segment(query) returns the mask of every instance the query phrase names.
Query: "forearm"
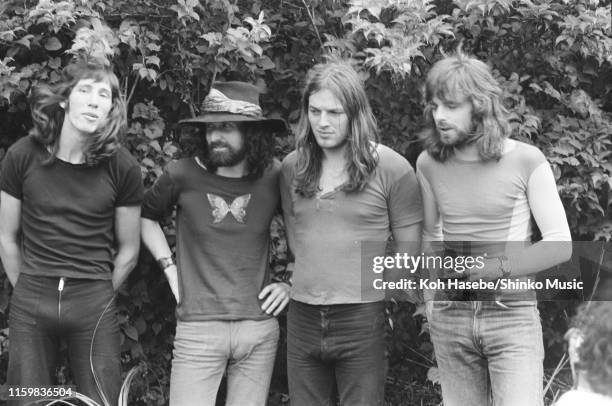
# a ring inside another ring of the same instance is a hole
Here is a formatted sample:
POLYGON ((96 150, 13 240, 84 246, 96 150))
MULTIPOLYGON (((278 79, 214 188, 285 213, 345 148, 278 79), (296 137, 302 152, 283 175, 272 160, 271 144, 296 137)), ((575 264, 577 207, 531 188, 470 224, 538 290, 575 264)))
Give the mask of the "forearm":
POLYGON ((140 228, 140 206, 122 206, 115 209, 115 234, 117 246, 117 253, 114 259, 113 282, 113 287, 117 290, 128 276, 129 272, 133 269, 137 262, 140 245, 140 240, 139 236, 140 228))
MULTIPOLYGON (((141 218, 141 236, 144 244, 151 253, 155 260, 171 257, 172 253, 162 229, 158 222, 147 218, 141 218)), ((164 273, 177 302, 180 300, 178 282, 178 271, 176 265, 171 265, 162 270, 164 273)))
POLYGON ((0 238, 0 254, 3 266, 9 280, 12 285, 15 286, 20 273, 22 261, 21 251, 18 243, 15 239, 2 237, 4 238, 0 238))
POLYGON ((15 286, 21 270, 22 260, 20 241, 21 241, 21 200, 9 194, 4 191, 0 191, 0 255, 2 263, 11 284, 15 286))
MULTIPOLYGON (((510 243, 505 255, 508 259, 507 266, 510 276, 514 278, 532 275, 560 264, 569 260, 572 254, 572 241, 540 241, 528 247, 522 247, 518 245, 520 243, 510 243)), ((497 277, 501 276, 499 269, 500 261, 497 259, 493 259, 493 267, 497 269, 497 277)))
POLYGON ((141 218, 141 237, 144 244, 156 260, 162 258, 170 257, 172 253, 162 229, 158 222, 147 218, 141 218))
POLYGON ((126 246, 119 249, 114 259, 114 263, 112 280, 114 289, 117 290, 128 276, 131 271, 136 265, 138 257, 138 247, 128 247, 126 246))
POLYGON ((526 247, 519 243, 509 242, 505 254, 508 258, 508 264, 512 277, 531 275, 567 261, 571 258, 572 250, 571 236, 564 209, 557 191, 552 171, 547 163, 542 163, 532 174, 528 183, 528 199, 531 211, 542 235, 542 240, 532 245, 526 247))

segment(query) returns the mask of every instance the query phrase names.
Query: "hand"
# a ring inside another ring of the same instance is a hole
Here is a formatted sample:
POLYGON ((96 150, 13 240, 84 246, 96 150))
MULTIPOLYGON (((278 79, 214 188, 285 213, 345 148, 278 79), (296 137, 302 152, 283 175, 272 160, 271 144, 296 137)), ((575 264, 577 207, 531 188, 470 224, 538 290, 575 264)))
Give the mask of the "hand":
POLYGON ((472 270, 465 270, 460 272, 450 268, 448 269, 440 269, 436 270, 435 274, 435 279, 441 280, 456 279, 464 280, 469 278, 468 274, 470 274, 472 270))
POLYGON ((261 307, 263 311, 274 316, 276 316, 285 308, 289 301, 290 297, 290 287, 288 284, 280 282, 281 283, 272 283, 264 287, 258 296, 258 299, 262 300, 266 298, 261 307))
POLYGON ((164 272, 176 301, 178 305, 180 301, 178 283, 178 273, 176 265, 171 265, 164 269, 164 272))
POLYGON ((16 285, 19 277, 21 273, 17 273, 17 275, 13 275, 6 272, 7 277, 13 288, 15 288, 16 285))
POLYGON ((471 268, 468 273, 468 281, 475 281, 482 280, 486 282, 493 281, 501 277, 501 273, 499 270, 499 260, 496 258, 488 258, 483 261, 484 265, 482 268, 476 267, 471 268))

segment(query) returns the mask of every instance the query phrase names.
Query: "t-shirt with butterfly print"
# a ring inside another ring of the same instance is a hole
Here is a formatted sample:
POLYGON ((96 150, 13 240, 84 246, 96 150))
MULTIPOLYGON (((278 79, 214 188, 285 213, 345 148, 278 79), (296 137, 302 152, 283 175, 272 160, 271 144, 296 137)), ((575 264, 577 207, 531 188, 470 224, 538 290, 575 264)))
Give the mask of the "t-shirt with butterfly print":
POLYGON ((170 163, 155 184, 145 194, 142 212, 143 217, 158 221, 170 215, 176 207, 176 250, 179 275, 180 302, 177 307, 177 317, 182 321, 261 319, 270 317, 261 310, 261 303, 257 297, 262 288, 269 283, 269 229, 271 220, 280 209, 279 182, 280 164, 276 159, 260 178, 231 178, 217 175, 200 166, 194 158, 187 158, 170 163))

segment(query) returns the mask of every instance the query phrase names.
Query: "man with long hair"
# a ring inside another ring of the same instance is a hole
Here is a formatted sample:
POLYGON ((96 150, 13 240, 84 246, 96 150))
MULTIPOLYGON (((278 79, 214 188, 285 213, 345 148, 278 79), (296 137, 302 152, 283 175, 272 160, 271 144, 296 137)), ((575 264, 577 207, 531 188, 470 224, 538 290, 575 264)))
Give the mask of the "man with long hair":
POLYGON ((553 406, 576 406, 580 405, 599 406, 612 406, 612 301, 591 301, 582 305, 573 321, 573 326, 566 335, 568 342, 569 361, 571 366, 574 383, 573 389, 563 394, 553 406))
POLYGON ((192 119, 182 120, 182 125, 204 125, 206 144, 202 155, 171 162, 163 174, 145 195, 143 207, 142 239, 164 272, 177 302, 177 323, 170 386, 170 404, 180 406, 199 405, 214 405, 222 376, 227 373, 227 406, 265 406, 279 338, 279 328, 276 317, 289 302, 289 285, 283 281, 270 283, 269 254, 269 232, 271 221, 280 208, 279 183, 280 163, 273 158, 274 146, 273 133, 286 130, 283 120, 265 118, 259 105, 259 92, 256 86, 242 82, 216 82, 203 102, 203 115, 192 119), (169 215, 176 207, 176 264, 158 221, 169 215))
POLYGON ((420 196, 414 170, 403 157, 377 142, 377 126, 362 83, 354 69, 347 62, 332 62, 314 66, 309 73, 302 96, 301 113, 297 131, 297 147, 282 163, 281 194, 290 247, 295 255, 292 296, 288 317, 288 373, 290 397, 292 406, 333 405, 337 393, 341 405, 362 406, 383 405, 386 368, 384 330, 384 292, 362 281, 369 279, 363 272, 372 274, 365 259, 371 255, 384 255, 386 242, 392 237, 397 241, 412 243, 412 248, 419 248, 422 214, 420 196))
MULTIPOLYGON (((126 126, 126 111, 117 78, 105 60, 80 59, 65 67, 60 80, 51 87, 41 86, 33 92, 31 99, 33 126, 30 135, 19 140, 9 149, 2 163, 0 218, 0 241, 2 262, 8 278, 14 288, 10 308, 10 344, 7 384, 19 387, 39 387, 53 384, 61 339, 67 340, 72 375, 78 391, 99 402, 116 403, 121 385, 120 334, 114 306, 115 293, 136 263, 139 249, 139 219, 143 188, 139 164, 118 142, 126 126)), ((8 404, 23 404, 33 399, 11 398, 8 404)))
MULTIPOLYGON (((502 90, 486 64, 459 52, 435 63, 427 75, 425 86, 425 116, 427 127, 424 132, 425 149, 417 160, 417 175, 422 192, 425 218, 423 241, 426 253, 440 240, 444 255, 463 259, 470 256, 479 263, 467 271, 451 269, 442 276, 464 282, 519 281, 526 282, 538 272, 567 260, 571 255, 571 237, 564 210, 558 195, 552 170, 545 157, 536 147, 510 139, 509 113, 502 103, 502 90), (532 215, 541 232, 543 240, 532 244, 532 215)), ((449 288, 427 293, 427 315, 440 373, 444 404, 448 406, 480 405, 527 406, 542 405, 543 351, 542 333, 535 293, 525 283, 520 290, 465 290, 449 288)))

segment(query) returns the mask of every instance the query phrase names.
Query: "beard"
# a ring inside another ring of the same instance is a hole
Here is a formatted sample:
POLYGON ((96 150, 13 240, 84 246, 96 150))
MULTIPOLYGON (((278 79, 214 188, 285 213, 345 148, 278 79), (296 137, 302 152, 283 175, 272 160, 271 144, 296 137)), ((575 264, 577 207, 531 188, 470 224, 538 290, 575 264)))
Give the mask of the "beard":
POLYGON ((208 156, 207 160, 211 166, 218 168, 219 167, 230 167, 238 164, 245 159, 247 151, 246 150, 246 146, 244 142, 240 149, 236 149, 226 143, 219 141, 214 141, 208 145, 208 156), (224 149, 216 149, 216 148, 224 147, 224 149))
POLYGON ((454 155, 456 149, 461 149, 476 142, 481 136, 474 132, 468 132, 457 130, 457 137, 453 140, 444 142, 437 128, 434 125, 431 130, 434 132, 433 138, 435 147, 433 148, 438 151, 437 155, 439 160, 443 162, 445 161, 454 155))
POLYGON ((442 140, 443 138, 437 128, 435 130, 438 141, 441 146, 445 147, 461 149, 463 147, 470 144, 475 141, 474 134, 464 131, 455 128, 456 135, 455 139, 449 142, 445 142, 442 140))

